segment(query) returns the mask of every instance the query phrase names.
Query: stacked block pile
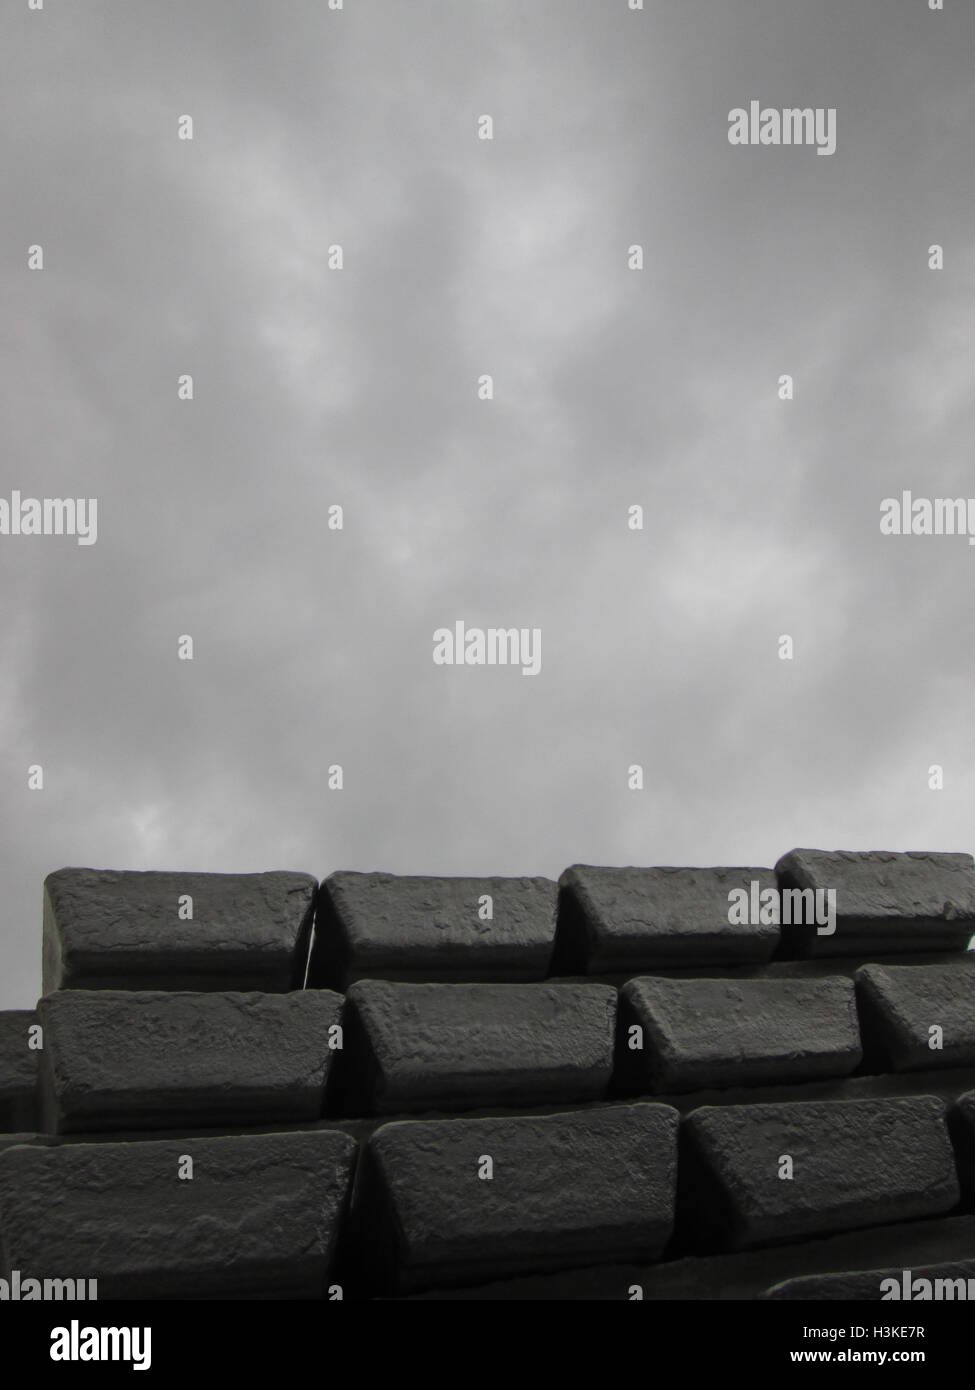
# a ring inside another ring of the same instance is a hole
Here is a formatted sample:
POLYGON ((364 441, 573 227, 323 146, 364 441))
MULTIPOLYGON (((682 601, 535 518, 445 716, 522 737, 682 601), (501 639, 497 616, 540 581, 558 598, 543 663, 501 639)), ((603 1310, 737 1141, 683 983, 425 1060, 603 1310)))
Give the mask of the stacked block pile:
POLYGON ((0 1275, 97 1280, 99 1298, 879 1298, 882 1279, 908 1269, 964 1279, 975 1274, 975 911, 975 864, 966 854, 797 851, 770 868, 569 868, 560 880, 429 878, 374 873, 219 875, 60 870, 44 884, 43 996, 35 1009, 0 1013, 0 1275))

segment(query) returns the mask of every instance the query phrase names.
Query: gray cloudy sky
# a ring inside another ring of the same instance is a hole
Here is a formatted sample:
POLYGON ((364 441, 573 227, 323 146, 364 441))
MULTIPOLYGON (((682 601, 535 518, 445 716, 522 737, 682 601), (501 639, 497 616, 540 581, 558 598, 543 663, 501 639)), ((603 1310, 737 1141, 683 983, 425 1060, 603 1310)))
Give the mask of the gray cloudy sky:
POLYGON ((878 505, 886 495, 969 496, 975 426, 974 5, 956 0, 934 15, 923 0, 648 0, 641 14, 621 0, 348 0, 337 14, 322 0, 46 0, 42 13, 6 0, 0 13, 0 290, 3 341, 1 495, 98 497, 98 544, 53 537, 0 537, 0 872, 3 938, 0 1007, 30 1006, 39 991, 42 877, 62 865, 250 871, 271 868, 557 875, 568 863, 769 863, 792 846, 975 850, 972 624, 975 552, 962 538, 882 538, 878 505), (541 627, 542 672, 434 666, 432 632, 461 618, 469 624, 541 627), (837 150, 730 147, 727 112, 754 97, 765 105, 837 107, 837 150), (494 374, 496 400, 476 400, 478 374, 494 374), (945 244, 945 271, 927 270, 929 243, 945 244), (779 374, 795 375, 796 401, 777 400, 779 374), (176 401, 181 372, 194 374, 196 400, 176 401), (44 245, 44 272, 26 270, 27 246, 44 245), (345 507, 345 531, 325 529, 330 503, 345 507), (630 503, 647 509, 642 534, 625 526, 630 503), (642 274, 625 266, 632 242, 647 248, 642 274), (28 764, 44 765, 44 791, 27 791, 28 764), (327 790, 326 767, 344 765, 345 790, 327 790), (344 246, 344 271, 326 269, 328 244, 344 246), (643 763, 646 790, 628 791, 626 771, 643 763), (195 661, 176 660, 181 633, 194 636, 195 661), (475 139, 482 113, 494 117, 494 142, 475 139), (777 659, 781 633, 795 638, 794 662, 777 659), (945 765, 945 790, 927 789, 933 762, 945 765), (182 113, 195 121, 193 142, 175 138, 182 113))

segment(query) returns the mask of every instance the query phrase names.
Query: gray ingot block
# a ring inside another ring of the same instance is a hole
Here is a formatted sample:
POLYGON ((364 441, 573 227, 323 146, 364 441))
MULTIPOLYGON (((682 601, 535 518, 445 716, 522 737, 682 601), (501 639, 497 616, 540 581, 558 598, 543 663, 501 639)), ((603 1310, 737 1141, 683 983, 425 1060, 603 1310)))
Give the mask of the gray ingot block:
POLYGON ((34 1012, 29 1010, 0 1011, 0 1131, 34 1130, 36 1126, 36 1091, 39 1051, 29 1047, 29 1030, 36 1021, 34 1012))
POLYGON ((355 1141, 336 1131, 298 1131, 289 1133, 123 1143, 78 1144, 11 1148, 0 1154, 0 1222, 4 1278, 17 1268, 23 1276, 98 1279, 98 1298, 229 1297, 254 1294, 320 1298, 324 1294, 346 1201, 355 1150, 355 1141), (192 1159, 192 1180, 185 1178, 187 1157, 192 1159))
POLYGON ((800 1276, 777 1283, 760 1296, 765 1299, 824 1301, 830 1300, 853 1301, 882 1301, 895 1296, 890 1281, 899 1292, 896 1296, 902 1299, 946 1300, 975 1298, 975 1258, 912 1269, 900 1267, 800 1276))
POLYGON ((45 1127, 55 1133, 90 1132, 107 1129, 192 1127, 314 1120, 322 1114, 326 1081, 334 1049, 329 1047, 331 1026, 341 1022, 343 999, 330 991, 303 991, 286 994, 100 991, 62 991, 39 1000, 38 1015, 46 1039, 41 1064, 41 1106, 45 1127))
POLYGON ((804 924, 786 924, 783 901, 783 940, 792 955, 813 956, 948 951, 963 951, 975 932, 975 862, 970 854, 917 852, 896 853, 883 851, 855 852, 797 849, 783 856, 775 866, 781 890, 835 891, 836 923, 832 934, 804 924))
POLYGON ((303 984, 318 882, 308 874, 285 872, 237 874, 107 871, 68 867, 47 876, 44 894, 43 991, 77 988, 288 991, 303 984), (192 920, 180 917, 181 898, 192 897, 192 920))
POLYGON ((617 1077, 631 1092, 675 1093, 700 1089, 796 1082, 849 1075, 862 1059, 853 983, 839 976, 808 980, 665 979, 643 976, 627 983, 620 992, 617 1064, 617 1077), (642 1039, 642 1050, 630 1045, 642 1039))
POLYGON ((362 977, 433 982, 460 981, 515 982, 545 978, 554 940, 558 885, 546 878, 441 878, 341 871, 331 875, 321 886, 310 977, 313 982, 341 988, 362 977), (481 919, 482 898, 491 897, 491 919, 481 919))
POLYGON ((681 1132, 679 1232, 695 1245, 739 1250, 875 1225, 948 1213, 958 1204, 960 1192, 942 1101, 933 1096, 855 1101, 798 1102, 699 1108, 684 1120, 681 1132))
POLYGON ((758 884, 757 894, 778 887, 771 868, 607 868, 577 865, 566 870, 559 881, 561 890, 555 959, 558 974, 573 974, 651 970, 655 968, 725 964, 758 964, 767 960, 779 942, 779 926, 768 924, 737 925, 729 921, 729 892, 740 889, 750 893, 752 882, 758 884))
MULTIPOLYGON (((33 1132, 12 1132, 10 1133, 0 1133, 0 1151, 16 1146, 27 1144, 44 1144, 57 1142, 50 1136, 33 1132)), ((2 1241, 2 1232, 0 1232, 0 1241, 2 1241)))
POLYGON ((871 964, 861 967, 854 976, 862 1034, 869 1061, 884 1070, 899 1072, 940 1067, 975 1067, 975 980, 969 971, 950 964, 894 967, 871 964))
POLYGON ((388 1114, 496 1106, 571 1103, 603 1098, 612 1073, 617 991, 604 985, 545 983, 519 984, 417 984, 362 980, 350 986, 342 1066, 349 1074, 343 1096, 354 1113, 388 1114))
POLYGON ((659 1258, 672 1230, 676 1168, 677 1111, 659 1104, 637 1104, 545 1116, 392 1122, 375 1130, 363 1152, 357 1196, 363 1249, 375 1288, 402 1291, 480 1282, 502 1276, 613 1261, 650 1261, 659 1258), (493 1177, 480 1176, 490 1159, 493 1177))

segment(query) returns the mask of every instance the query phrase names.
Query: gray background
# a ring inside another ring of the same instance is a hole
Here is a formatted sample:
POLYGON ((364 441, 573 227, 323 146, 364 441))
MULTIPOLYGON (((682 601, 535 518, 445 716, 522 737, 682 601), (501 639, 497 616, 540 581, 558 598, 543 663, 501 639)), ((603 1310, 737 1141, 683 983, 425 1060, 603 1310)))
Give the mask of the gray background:
POLYGON ((568 863, 769 863, 790 847, 975 849, 970 629, 975 551, 959 538, 882 538, 878 504, 887 494, 968 495, 975 408, 972 341, 975 6, 955 0, 933 15, 922 0, 651 0, 636 14, 621 0, 350 0, 335 14, 322 1, 48 0, 42 13, 2 4, 0 275, 3 341, 1 494, 98 496, 99 541, 0 537, 1 1006, 30 1006, 39 990, 41 879, 58 866, 558 874, 568 863), (542 627, 542 672, 433 666, 432 631, 461 618, 469 624, 542 627), (836 106, 838 150, 732 148, 727 112, 755 97, 767 106, 836 106), (495 374, 496 401, 476 401, 479 373, 495 374), (179 373, 194 373, 196 401, 176 401, 179 373), (631 242, 647 248, 643 274, 625 268, 631 242), (331 502, 345 506, 345 531, 324 529, 331 502), (44 245, 45 271, 26 271, 26 247, 44 245), (479 114, 495 117, 494 143, 474 138, 479 114), (946 270, 928 271, 927 246, 945 244, 946 270), (44 792, 27 791, 27 764, 44 765, 44 792), (628 504, 646 507, 646 530, 626 529, 628 504), (345 791, 325 789, 330 762, 344 765, 345 791), (629 792, 626 768, 643 763, 647 789, 629 792), (344 245, 346 269, 325 269, 329 243, 344 245), (796 376, 796 401, 776 399, 782 372, 796 376), (194 635, 196 660, 176 660, 179 634, 194 635), (194 142, 176 140, 179 114, 194 116, 194 142), (932 762, 945 765, 945 791, 927 790, 932 762), (778 660, 778 634, 794 636, 795 661, 778 660))

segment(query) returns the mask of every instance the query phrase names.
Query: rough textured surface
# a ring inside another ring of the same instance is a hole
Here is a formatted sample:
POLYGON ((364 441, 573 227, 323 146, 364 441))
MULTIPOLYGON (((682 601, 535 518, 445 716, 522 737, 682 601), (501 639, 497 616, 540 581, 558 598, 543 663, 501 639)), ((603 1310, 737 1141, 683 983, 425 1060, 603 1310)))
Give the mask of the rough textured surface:
POLYGON ((245 875, 159 872, 126 872, 68 868, 53 873, 45 880, 43 941, 43 993, 63 988, 285 991, 301 987, 304 978, 317 888, 316 880, 307 874, 284 872, 245 875), (179 918, 179 899, 185 894, 193 898, 193 920, 179 918))
POLYGON ((328 1068, 335 1053, 329 1046, 329 1027, 341 1021, 343 998, 329 991, 303 991, 290 994, 96 991, 71 990, 43 998, 37 1006, 46 1039, 41 1064, 41 1107, 45 1128, 59 1132, 237 1122, 258 1124, 278 1120, 313 1120, 322 1114, 328 1068))
POLYGON ((956 853, 870 851, 863 853, 798 849, 783 856, 775 866, 781 888, 836 890, 836 929, 832 935, 819 935, 814 927, 783 925, 783 939, 790 952, 796 955, 853 955, 865 952, 964 950, 975 931, 975 863, 971 855, 956 853))
POLYGON ((28 1132, 18 1132, 0 1133, 0 1151, 9 1148, 25 1144, 48 1143, 54 1142, 53 1137, 30 1131, 28 1132))
POLYGON ((853 980, 858 969, 867 964, 890 965, 912 968, 925 965, 946 964, 955 970, 975 970, 975 951, 969 950, 962 952, 954 949, 949 951, 927 952, 901 952, 889 955, 877 950, 871 950, 847 956, 817 957, 775 960, 750 972, 754 977, 775 978, 820 978, 826 975, 842 975, 853 980))
POLYGON ((577 865, 562 874, 555 962, 559 974, 589 974, 624 970, 637 972, 663 966, 760 963, 768 959, 780 940, 777 925, 733 925, 729 920, 729 892, 758 882, 759 892, 777 887, 773 870, 761 868, 605 868, 577 865))
POLYGON ((949 1125, 956 1154, 958 1172, 966 1205, 970 1209, 975 1207, 975 1088, 955 1098, 948 1111, 949 1125))
POLYGON ((966 1067, 975 1065, 975 980, 968 972, 949 965, 890 967, 868 965, 856 972, 855 981, 861 1030, 869 1063, 881 1071, 904 1071, 940 1067, 966 1067), (930 1031, 939 1027, 942 1034, 930 1031))
POLYGON ((478 1108, 483 1106, 575 1102, 598 1099, 606 1093, 612 1073, 617 991, 603 985, 529 984, 412 984, 361 980, 350 987, 341 1070, 347 1080, 341 1091, 343 1112, 385 1114, 478 1108))
POLYGON ((749 1086, 844 1076, 855 1070, 862 1057, 853 984, 846 979, 729 981, 717 979, 679 980, 644 977, 632 980, 621 990, 616 1081, 634 1094, 690 1091, 704 1087, 749 1086), (642 1050, 630 1045, 642 1039, 642 1050))
POLYGON ((959 1298, 966 1300, 975 1297, 975 1258, 909 1269, 903 1265, 867 1271, 852 1271, 797 1277, 778 1283, 765 1292, 764 1298, 799 1300, 881 1301, 890 1296, 896 1297, 890 1287, 890 1281, 894 1281, 901 1300, 920 1297, 929 1302, 935 1293, 939 1301, 959 1298), (930 1287, 919 1286, 917 1281, 926 1281, 930 1287), (973 1280, 970 1292, 967 1280, 973 1280))
POLYGON ((632 979, 648 973, 657 978, 680 979, 701 979, 706 978, 736 980, 761 979, 816 979, 841 975, 852 980, 858 969, 867 964, 892 965, 907 967, 934 964, 946 964, 957 970, 972 970, 975 966, 975 950, 954 951, 920 952, 900 952, 889 955, 873 950, 867 950, 848 956, 825 956, 797 959, 775 958, 761 964, 689 965, 655 965, 651 970, 601 970, 588 974, 568 972, 557 974, 561 981, 583 983, 600 982, 620 989, 632 979))
POLYGON ((545 878, 444 878, 401 876, 382 873, 337 872, 329 877, 321 887, 311 967, 311 982, 341 988, 362 977, 424 981, 538 981, 546 976, 554 940, 557 899, 557 884, 545 878), (493 919, 480 920, 479 903, 485 895, 493 899, 493 919))
POLYGON ((99 1298, 128 1298, 230 1296, 252 1293, 323 1297, 351 1174, 355 1145, 346 1135, 321 1131, 313 1132, 119 1144, 87 1144, 11 1148, 0 1154, 0 1229, 2 1233, 2 1277, 19 1268, 23 1276, 97 1278, 99 1298), (177 1176, 185 1155, 193 1159, 192 1181, 177 1176))
POLYGON ((0 1011, 0 1131, 33 1130, 37 1123, 35 1098, 39 1051, 28 1048, 28 1030, 36 1020, 34 1012, 30 1010, 0 1011))
POLYGON ((591 1112, 505 1119, 390 1123, 375 1131, 363 1153, 357 1196, 361 1221, 361 1245, 375 1286, 402 1291, 485 1280, 504 1275, 612 1260, 658 1258, 672 1230, 678 1116, 667 1106, 640 1104, 591 1112), (479 1167, 488 1155, 493 1162, 493 1179, 478 1178, 479 1167))
POLYGON ((449 1290, 430 1291, 407 1296, 414 1300, 442 1299, 471 1301, 548 1300, 631 1300, 636 1285, 645 1300, 738 1300, 762 1298, 770 1288, 789 1278, 825 1274, 834 1277, 837 1270, 856 1272, 893 1267, 919 1269, 939 1260, 944 1265, 969 1259, 975 1246, 975 1216, 953 1216, 932 1220, 910 1221, 750 1251, 671 1259, 651 1264, 608 1264, 521 1277, 449 1290))
POLYGON ((681 1128, 680 1219, 682 1234, 692 1243, 707 1248, 745 1248, 876 1224, 949 1213, 961 1196, 942 1102, 933 1096, 889 1100, 792 1103, 699 1109, 685 1119, 681 1128), (784 1155, 792 1158, 792 1180, 779 1176, 784 1155))

